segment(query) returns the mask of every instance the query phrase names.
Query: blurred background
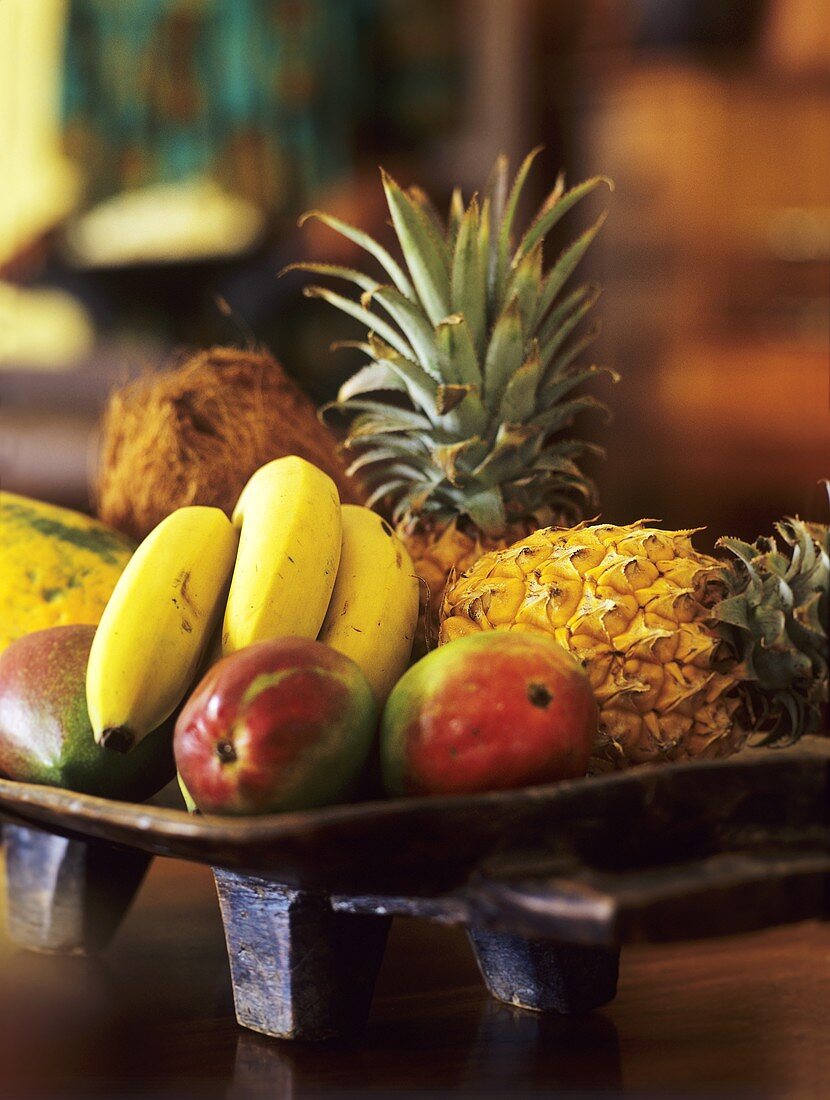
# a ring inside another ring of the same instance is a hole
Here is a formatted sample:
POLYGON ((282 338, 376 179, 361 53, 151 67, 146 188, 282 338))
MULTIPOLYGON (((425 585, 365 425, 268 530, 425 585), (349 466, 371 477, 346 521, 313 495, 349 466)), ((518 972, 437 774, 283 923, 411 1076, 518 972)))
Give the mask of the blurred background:
MULTIPOLYGON (((276 278, 284 264, 309 258, 356 262, 347 243, 320 225, 296 226, 302 211, 318 206, 383 236, 388 230, 377 168, 382 163, 403 185, 418 183, 444 204, 457 181, 468 195, 483 185, 495 156, 504 150, 514 166, 537 142, 545 145, 528 186, 528 203, 541 201, 562 167, 570 184, 595 173, 614 178, 607 223, 583 264, 606 289, 595 312, 604 327, 592 357, 622 374, 600 394, 615 409, 612 422, 585 421, 586 434, 606 446, 607 459, 596 467, 605 518, 616 523, 648 516, 677 527, 708 526, 702 547, 724 532, 752 538, 784 513, 828 520, 828 502, 818 480, 830 472, 830 17, 824 0, 0 0, 0 417, 0 471, 4 488, 87 509, 97 418, 110 387, 138 372, 159 367, 177 350, 214 343, 264 342, 315 400, 330 398, 349 368, 348 353, 329 351, 331 341, 361 334, 342 316, 301 296, 303 277, 276 278)), ((562 244, 590 223, 592 211, 577 208, 562 227, 562 244)))

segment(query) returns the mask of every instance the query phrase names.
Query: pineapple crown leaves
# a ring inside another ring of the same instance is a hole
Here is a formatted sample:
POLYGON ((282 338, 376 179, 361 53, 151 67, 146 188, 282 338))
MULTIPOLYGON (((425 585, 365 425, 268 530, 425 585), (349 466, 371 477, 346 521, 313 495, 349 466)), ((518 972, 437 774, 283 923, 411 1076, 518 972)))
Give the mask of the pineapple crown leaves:
POLYGON ((724 566, 720 575, 726 589, 726 597, 712 609, 712 614, 738 662, 732 673, 743 683, 750 722, 759 731, 762 744, 793 740, 819 727, 822 704, 828 702, 828 640, 830 636, 830 529, 825 525, 805 523, 797 518, 789 518, 775 525, 782 547, 774 537, 760 537, 753 545, 734 538, 721 538, 717 545, 729 551, 736 560, 724 566))
POLYGON ((321 412, 343 414, 349 423, 344 448, 361 452, 349 468, 359 473, 374 503, 386 498, 395 519, 427 515, 441 523, 465 515, 488 536, 499 537, 512 521, 551 513, 571 522, 580 519, 583 501, 595 505, 597 487, 579 470, 579 460, 598 449, 566 435, 581 412, 607 407, 593 396, 574 393, 602 373, 617 381, 619 376, 607 368, 577 363, 598 333, 596 327, 579 335, 578 329, 600 294, 591 283, 566 291, 571 276, 602 225, 604 213, 545 269, 543 253, 547 236, 568 211, 608 179, 594 176, 567 191, 562 175, 523 234, 514 234, 516 215, 528 175, 539 148, 525 158, 511 184, 506 157, 498 158, 482 195, 473 195, 465 207, 460 190, 454 190, 446 224, 420 188, 403 189, 383 170, 382 183, 404 263, 361 230, 328 214, 312 210, 299 221, 314 217, 367 251, 381 270, 376 278, 354 268, 318 263, 293 263, 290 268, 349 283, 357 289, 354 297, 322 285, 305 286, 305 295, 322 299, 366 326, 367 339, 338 345, 358 347, 369 362, 341 387, 336 399, 321 412))

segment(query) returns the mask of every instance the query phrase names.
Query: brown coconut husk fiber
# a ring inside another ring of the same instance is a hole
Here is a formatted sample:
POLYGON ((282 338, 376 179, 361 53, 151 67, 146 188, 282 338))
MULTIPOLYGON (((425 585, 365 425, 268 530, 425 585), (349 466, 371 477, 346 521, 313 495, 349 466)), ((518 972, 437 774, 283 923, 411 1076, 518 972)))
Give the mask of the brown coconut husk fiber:
POLYGON ((162 372, 149 373, 111 392, 102 418, 97 480, 93 488, 97 513, 103 521, 139 540, 177 507, 194 504, 218 506, 230 515, 241 491, 251 474, 266 462, 292 453, 304 457, 333 477, 344 502, 360 502, 359 486, 347 476, 334 439, 318 419, 315 406, 268 353, 216 346, 188 356, 162 372))

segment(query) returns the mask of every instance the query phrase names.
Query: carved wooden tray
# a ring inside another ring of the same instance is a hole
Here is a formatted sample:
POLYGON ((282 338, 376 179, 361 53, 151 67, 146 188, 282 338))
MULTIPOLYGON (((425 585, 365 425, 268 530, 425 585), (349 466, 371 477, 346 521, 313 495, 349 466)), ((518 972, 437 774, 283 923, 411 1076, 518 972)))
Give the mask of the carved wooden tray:
POLYGON ((487 984, 497 997, 529 1007, 572 1012, 604 1003, 614 995, 619 945, 634 940, 676 940, 730 933, 830 914, 830 737, 811 737, 789 749, 751 749, 727 760, 635 769, 626 773, 480 796, 374 801, 305 812, 238 819, 188 815, 182 811, 103 800, 62 790, 0 780, 0 814, 5 820, 11 933, 28 946, 50 949, 95 949, 114 929, 152 854, 209 863, 217 876, 240 1023, 274 1035, 318 1038, 340 1032, 366 1012, 390 914, 404 913, 468 925, 487 984), (293 960, 302 967, 303 981, 297 982, 293 960))

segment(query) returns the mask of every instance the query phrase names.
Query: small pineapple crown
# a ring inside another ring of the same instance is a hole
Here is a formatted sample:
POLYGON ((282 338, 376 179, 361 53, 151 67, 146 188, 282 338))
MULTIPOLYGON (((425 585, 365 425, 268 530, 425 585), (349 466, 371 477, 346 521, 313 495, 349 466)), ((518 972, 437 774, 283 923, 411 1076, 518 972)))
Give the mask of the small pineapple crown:
POLYGON ((830 527, 790 517, 775 525, 781 548, 775 536, 761 537, 752 545, 735 538, 721 538, 717 545, 729 551, 736 560, 724 566, 721 574, 728 594, 711 612, 737 660, 733 673, 743 684, 748 727, 758 731, 760 744, 794 740, 821 727, 821 707, 828 702, 828 639, 830 635, 830 527))
POLYGON ((599 296, 599 288, 587 283, 565 293, 564 287, 604 222, 604 213, 566 248, 548 270, 544 270, 543 243, 562 216, 607 179, 594 177, 566 191, 562 175, 515 245, 513 221, 537 148, 525 158, 511 185, 506 157, 499 157, 484 192, 464 204, 460 190, 454 190, 446 223, 420 188, 403 189, 384 171, 382 181, 404 265, 362 230, 317 210, 302 218, 315 217, 368 252, 384 271, 384 282, 355 269, 326 264, 298 263, 290 267, 342 279, 360 288, 357 300, 318 285, 305 287, 306 296, 323 299, 367 326, 367 340, 347 344, 365 352, 369 362, 344 384, 327 410, 338 410, 350 421, 344 447, 358 453, 350 468, 369 490, 369 505, 387 501, 394 519, 426 517, 440 523, 464 516, 488 536, 501 537, 509 524, 532 517, 539 524, 580 519, 583 504, 596 505, 596 487, 577 464, 580 458, 601 449, 566 434, 581 411, 607 407, 578 388, 603 371, 616 380, 613 370, 577 362, 598 331, 573 335, 599 296))

